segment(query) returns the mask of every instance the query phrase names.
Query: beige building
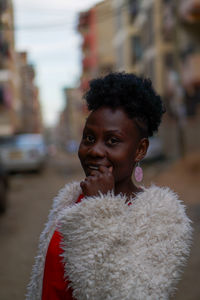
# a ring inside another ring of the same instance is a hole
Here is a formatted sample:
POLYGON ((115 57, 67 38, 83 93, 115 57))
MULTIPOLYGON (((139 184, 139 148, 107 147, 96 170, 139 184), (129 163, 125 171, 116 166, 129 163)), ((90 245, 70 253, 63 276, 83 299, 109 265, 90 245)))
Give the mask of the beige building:
POLYGON ((66 105, 65 104, 65 109, 62 111, 57 129, 58 138, 58 142, 64 149, 68 149, 72 144, 77 145, 79 144, 82 134, 82 132, 86 116, 87 116, 87 110, 84 102, 82 98, 82 94, 80 89, 78 88, 64 88, 64 94, 66 105))
POLYGON ((116 60, 116 58, 113 38, 115 33, 115 26, 114 21, 115 21, 113 8, 112 5, 112 0, 109 0, 98 3, 94 8, 96 16, 96 30, 97 52, 97 76, 101 75, 105 75, 107 73, 115 70, 116 60))
POLYGON ((200 29, 199 25, 200 15, 200 2, 195 0, 164 1, 160 0, 113 0, 113 6, 116 28, 115 26, 114 44, 116 56, 116 70, 131 72, 148 77, 150 77, 157 92, 164 98, 168 113, 165 115, 163 124, 160 131, 163 141, 166 154, 170 153, 173 157, 185 151, 185 152, 199 148, 200 144, 197 133, 200 129, 199 119, 198 115, 200 98, 200 35, 199 36, 200 29))
POLYGON ((1 28, 0 33, 0 135, 9 135, 14 133, 18 130, 21 125, 19 116, 20 108, 20 103, 18 91, 18 77, 16 67, 16 56, 15 51, 14 32, 13 27, 14 29, 13 8, 12 1, 8 0, 2 0, 0 3, 0 24, 1 28))
POLYGON ((164 77, 165 61, 171 53, 173 49, 173 45, 171 37, 167 38, 164 37, 163 28, 163 1, 159 0, 135 0, 131 1, 121 0, 113 0, 113 6, 115 18, 116 29, 114 39, 115 50, 117 58, 116 69, 117 70, 137 73, 146 77, 150 77, 156 87, 157 91, 162 94, 164 93, 164 77))

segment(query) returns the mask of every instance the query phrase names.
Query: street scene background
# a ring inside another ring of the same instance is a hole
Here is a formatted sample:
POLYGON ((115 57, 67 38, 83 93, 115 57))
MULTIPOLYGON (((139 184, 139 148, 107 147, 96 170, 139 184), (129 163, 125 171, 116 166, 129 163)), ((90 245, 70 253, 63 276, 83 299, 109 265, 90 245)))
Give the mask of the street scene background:
MULTIPOLYGON (((48 212, 52 204, 52 200, 56 195, 58 190, 63 187, 66 183, 83 178, 83 174, 77 156, 64 153, 58 153, 55 159, 50 159, 46 168, 41 174, 29 173, 13 175, 10 181, 9 199, 7 213, 0 217, 0 263, 1 267, 0 276, 0 299, 5 300, 9 300, 13 299, 20 300, 25 298, 26 286, 28 283, 32 266, 37 249, 39 236, 47 219, 48 212)), ((193 241, 190 258, 188 263, 184 270, 183 276, 178 286, 177 293, 173 299, 176 300, 198 300, 200 296, 199 278, 200 260, 199 250, 200 246, 200 236, 199 232, 200 220, 200 205, 199 201, 200 187, 199 183, 200 179, 200 155, 197 153, 171 164, 164 162, 155 162, 154 165, 148 165, 144 166, 144 184, 147 185, 154 183, 163 186, 168 186, 178 193, 180 197, 184 202, 187 208, 187 213, 190 217, 193 223, 194 230, 193 241)))
POLYGON ((25 298, 26 288, 36 253, 39 236, 45 224, 53 199, 64 185, 72 181, 83 179, 84 175, 77 157, 77 150, 81 137, 83 125, 88 113, 82 96, 87 90, 91 79, 111 72, 120 71, 132 72, 151 79, 154 87, 164 101, 166 111, 158 134, 150 140, 150 147, 146 158, 141 163, 144 173, 143 185, 157 184, 161 186, 168 186, 177 193, 186 206, 187 213, 191 219, 194 230, 191 253, 173 300, 200 300, 200 257, 199 253, 200 243, 200 85, 200 0, 180 0, 176 1, 156 0, 110 0, 100 1, 96 0, 74 1, 46 1, 0 0, 0 300, 20 300, 25 298))

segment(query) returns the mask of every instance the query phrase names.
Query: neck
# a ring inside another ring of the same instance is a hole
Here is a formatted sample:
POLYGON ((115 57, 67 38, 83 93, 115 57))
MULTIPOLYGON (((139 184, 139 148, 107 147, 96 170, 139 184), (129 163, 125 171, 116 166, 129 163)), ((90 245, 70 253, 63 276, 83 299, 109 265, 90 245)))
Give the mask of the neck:
POLYGON ((136 186, 132 181, 131 178, 125 182, 117 183, 115 185, 115 195, 119 194, 121 193, 125 195, 129 198, 130 197, 134 197, 132 196, 137 194, 137 193, 142 191, 142 189, 141 188, 136 186))

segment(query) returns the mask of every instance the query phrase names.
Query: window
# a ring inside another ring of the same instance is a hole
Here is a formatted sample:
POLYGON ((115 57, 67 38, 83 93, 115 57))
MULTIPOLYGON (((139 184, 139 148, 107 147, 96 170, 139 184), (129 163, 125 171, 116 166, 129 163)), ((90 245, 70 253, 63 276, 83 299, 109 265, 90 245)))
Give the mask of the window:
POLYGON ((137 16, 139 9, 139 0, 129 0, 128 5, 130 17, 130 18, 131 23, 136 16, 137 16))
POLYGON ((140 61, 142 57, 142 51, 141 38, 138 36, 132 36, 131 39, 131 60, 133 64, 134 64, 140 61))
POLYGON ((143 28, 143 33, 144 39, 143 43, 145 47, 146 48, 150 47, 154 42, 154 14, 153 16, 154 9, 152 5, 147 11, 147 20, 143 28))

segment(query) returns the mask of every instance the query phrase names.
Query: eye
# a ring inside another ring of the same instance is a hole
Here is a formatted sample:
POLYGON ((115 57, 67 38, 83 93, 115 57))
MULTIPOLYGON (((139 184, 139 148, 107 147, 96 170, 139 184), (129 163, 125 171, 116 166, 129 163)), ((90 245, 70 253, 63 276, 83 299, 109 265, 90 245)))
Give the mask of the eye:
POLYGON ((94 136, 90 134, 87 134, 83 136, 84 141, 87 143, 94 143, 95 141, 95 140, 94 136))
POLYGON ((110 137, 107 141, 107 144, 113 146, 119 143, 120 142, 118 138, 114 137, 110 137))

